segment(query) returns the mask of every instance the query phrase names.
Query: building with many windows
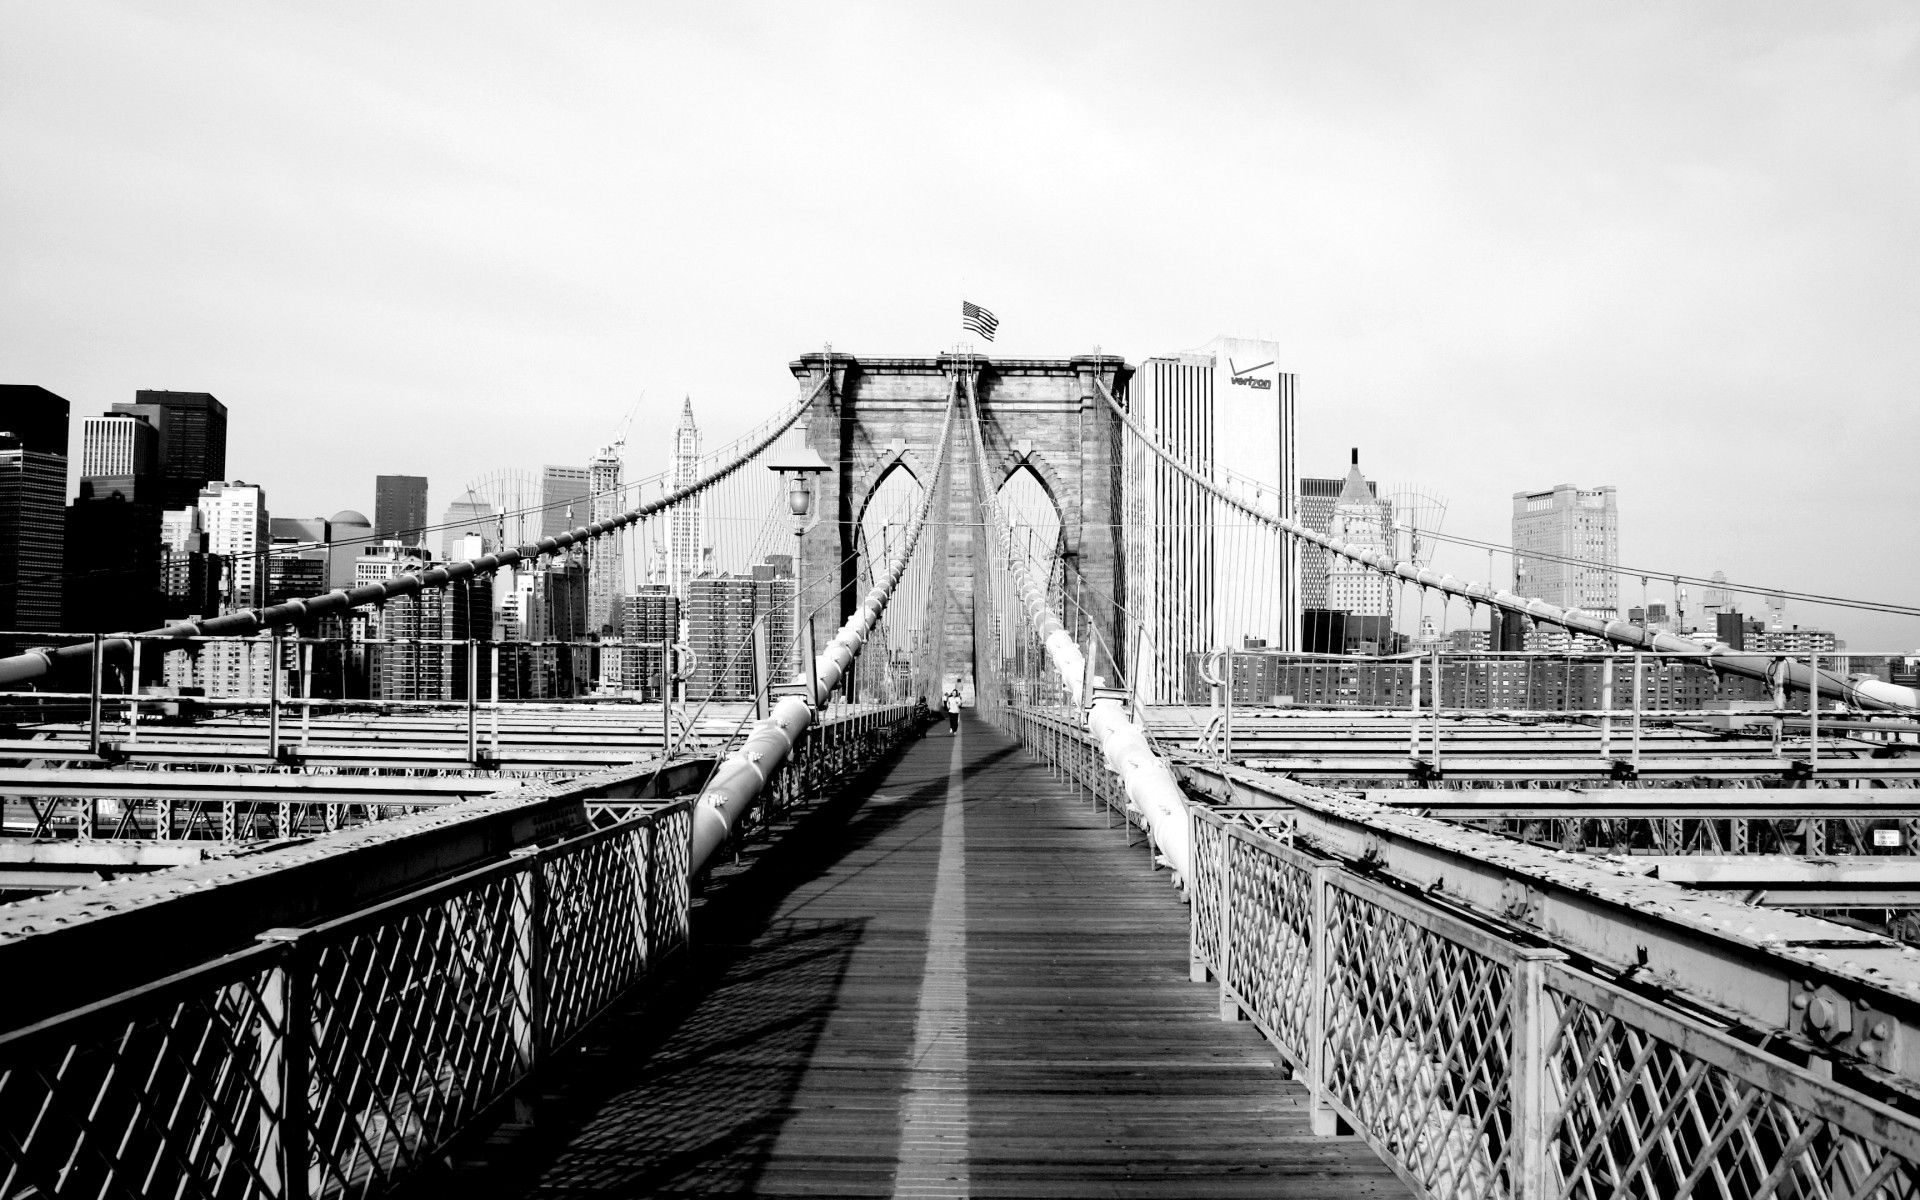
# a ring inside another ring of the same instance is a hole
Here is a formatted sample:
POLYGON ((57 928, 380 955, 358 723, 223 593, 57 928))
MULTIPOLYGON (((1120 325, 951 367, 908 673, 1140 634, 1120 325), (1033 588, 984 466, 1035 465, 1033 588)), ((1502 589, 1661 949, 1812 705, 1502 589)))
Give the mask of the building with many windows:
POLYGON ((622 630, 618 655, 622 690, 646 700, 658 700, 662 695, 664 667, 670 655, 669 647, 680 640, 681 602, 666 585, 650 584, 641 586, 635 594, 622 597, 622 630))
POLYGON ((396 540, 407 546, 420 546, 428 520, 428 478, 403 475, 378 475, 376 479, 374 533, 378 538, 396 540))
POLYGON ((549 464, 543 467, 541 490, 541 537, 552 537, 587 523, 587 503, 590 487, 589 468, 549 464))
MULTIPOLYGON (((703 520, 704 497, 697 495, 681 501, 669 511, 667 520, 666 583, 684 597, 688 597, 687 585, 704 570, 705 529, 703 520)), ((673 433, 670 465, 670 487, 676 489, 695 482, 699 478, 700 438, 689 397, 684 402, 680 420, 673 433)))
POLYGON ((66 399, 35 385, 0 385, 0 652, 10 653, 26 643, 7 637, 4 631, 53 631, 61 628, 64 591, 68 421, 69 407, 66 399))
POLYGON ((267 580, 266 556, 271 544, 270 521, 262 487, 237 480, 211 483, 198 494, 197 503, 210 552, 221 555, 229 562, 224 608, 228 610, 256 607, 265 603, 267 580))
POLYGON ((133 404, 115 404, 112 414, 142 417, 155 431, 156 472, 160 480, 157 501, 164 511, 195 505, 201 490, 226 475, 227 407, 208 393, 138 390, 133 404))
POLYGON ((1516 557, 1515 594, 1594 614, 1617 615, 1621 606, 1616 568, 1618 561, 1618 539, 1616 489, 1611 485, 1589 490, 1562 483, 1546 491, 1513 493, 1512 543, 1516 557))
MULTIPOLYGON (((1127 597, 1145 632, 1133 673, 1143 703, 1188 702, 1185 665, 1188 655, 1253 639, 1283 650, 1297 646, 1301 607, 1298 557, 1291 546, 1254 533, 1222 533, 1245 523, 1222 515, 1218 501, 1145 446, 1135 445, 1122 466, 1122 509, 1126 531, 1127 597)), ((1280 348, 1277 343, 1222 337, 1193 352, 1144 359, 1130 379, 1125 402, 1129 412, 1152 439, 1190 470, 1246 496, 1248 501, 1289 520, 1296 518, 1294 435, 1294 376, 1277 368, 1280 348)))
POLYGON ((694 674, 687 687, 687 701, 752 699, 756 667, 753 649, 753 628, 758 624, 766 625, 770 674, 775 678, 788 677, 793 633, 794 581, 790 574, 760 563, 752 576, 706 575, 690 580, 687 591, 688 642, 695 656, 694 674))
MULTIPOLYGON (((589 564, 587 629, 596 635, 610 634, 619 617, 619 600, 626 590, 623 539, 617 535, 596 539, 586 547, 589 564)), ((593 521, 609 520, 625 511, 623 488, 623 463, 615 447, 606 447, 589 464, 589 498, 586 520, 593 521)))
MULTIPOLYGON (((1357 448, 1352 453, 1351 465, 1336 503, 1329 526, 1330 536, 1342 540, 1354 549, 1391 556, 1393 549, 1392 504, 1383 504, 1360 472, 1357 448)), ((1360 617, 1386 617, 1392 614, 1394 580, 1345 556, 1327 555, 1325 589, 1328 608, 1360 617)))
POLYGON ((157 432, 144 415, 117 412, 84 419, 82 431, 81 477, 143 476, 153 474, 157 468, 157 432))

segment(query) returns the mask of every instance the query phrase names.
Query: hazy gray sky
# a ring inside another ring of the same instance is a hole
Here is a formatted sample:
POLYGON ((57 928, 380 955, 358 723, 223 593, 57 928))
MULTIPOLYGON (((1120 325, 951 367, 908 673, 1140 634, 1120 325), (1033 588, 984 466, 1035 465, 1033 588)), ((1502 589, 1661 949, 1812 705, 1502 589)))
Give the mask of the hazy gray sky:
MULTIPOLYGON (((630 469, 664 466, 666 431, 686 393, 717 441, 790 399, 789 359, 826 341, 851 354, 931 354, 952 343, 962 293, 1002 316, 994 354, 1064 356, 1099 346, 1137 360, 1226 333, 1277 339, 1299 378, 1301 471, 1338 474, 1352 444, 1374 478, 1425 484, 1452 499, 1451 530, 1507 542, 1511 492, 1565 482, 1621 488, 1623 562, 1882 600, 1920 601, 1920 414, 1920 8, 1911 4, 823 5, 107 3, 0 0, 0 380, 47 385, 89 415, 147 386, 212 391, 231 408, 230 474, 262 483, 283 516, 371 507, 374 473, 428 474, 436 516, 461 485, 493 468, 584 461, 645 389, 630 469)), ((1793 609, 1799 623, 1836 625, 1858 648, 1920 645, 1920 621, 1793 609)), ((1481 578, 1486 557, 1458 552, 1440 565, 1481 578)))

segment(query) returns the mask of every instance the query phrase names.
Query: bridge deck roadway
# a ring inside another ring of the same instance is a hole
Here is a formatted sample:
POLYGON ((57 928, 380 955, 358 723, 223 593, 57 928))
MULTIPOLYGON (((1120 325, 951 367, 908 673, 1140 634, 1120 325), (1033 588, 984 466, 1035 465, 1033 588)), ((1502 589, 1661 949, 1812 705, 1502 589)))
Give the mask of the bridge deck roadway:
POLYGON ((877 783, 819 808, 708 884, 686 977, 610 1019, 590 1041, 556 1060, 527 1126, 504 1130, 465 1156, 454 1184, 464 1194, 568 1197, 685 1194, 987 1196, 1349 1196, 1405 1193, 1398 1179, 1357 1139, 1312 1137, 1301 1091, 1251 1025, 1220 1022, 1212 987, 1187 982, 1186 911, 1140 849, 997 730, 969 719, 957 740, 940 729, 906 750, 877 783))

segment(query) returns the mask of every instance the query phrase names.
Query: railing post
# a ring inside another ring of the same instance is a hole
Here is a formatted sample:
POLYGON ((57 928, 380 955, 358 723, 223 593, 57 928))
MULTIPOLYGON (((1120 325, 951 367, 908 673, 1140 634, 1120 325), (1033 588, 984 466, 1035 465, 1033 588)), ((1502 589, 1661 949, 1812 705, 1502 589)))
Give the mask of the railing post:
POLYGON ((1644 656, 1642 650, 1636 649, 1633 653, 1633 702, 1632 713, 1631 762, 1636 775, 1640 765, 1640 755, 1644 678, 1644 656))
POLYGON ((1818 776, 1819 755, 1819 654, 1809 653, 1809 670, 1810 678, 1808 711, 1809 715, 1809 776, 1818 776))
POLYGON ((257 941, 284 944, 283 952, 262 982, 258 1025, 261 1114, 257 1155, 259 1176, 274 1200, 306 1200, 310 1192, 312 1117, 309 1107, 309 1078, 313 1048, 310 964, 299 943, 306 930, 276 927, 257 936, 257 941))
POLYGON ((541 1062, 547 1042, 547 1001, 546 958, 548 925, 545 879, 539 847, 526 847, 509 855, 524 864, 516 880, 517 900, 514 911, 516 953, 513 965, 516 1001, 513 1013, 514 1043, 517 1067, 522 1076, 532 1072, 541 1062))
POLYGON ((1431 706, 1433 743, 1432 748, 1432 769, 1437 780, 1442 770, 1441 727, 1442 691, 1443 678, 1440 649, 1436 646, 1433 651, 1432 678, 1434 701, 1431 706))
POLYGON ((89 752, 97 756, 101 751, 101 730, 104 669, 103 654, 103 635, 96 631, 92 636, 91 683, 89 705, 89 752))
POLYGON ((1512 1110, 1513 1148, 1508 1157, 1508 1175, 1514 1200, 1546 1200, 1561 1194, 1550 1148, 1559 1116, 1550 1084, 1549 1057, 1558 1022, 1546 993, 1545 980, 1550 968, 1566 958, 1561 951, 1521 946, 1515 950, 1511 996, 1512 1057, 1508 1088, 1512 1110))
POLYGON ((1217 920, 1219 935, 1219 948, 1217 969, 1219 992, 1218 1009, 1220 1019, 1224 1021, 1242 1020, 1244 1014, 1238 1003, 1229 996, 1232 964, 1232 904, 1233 826, 1224 826, 1221 831, 1221 855, 1220 859, 1217 920))
MULTIPOLYGON (((301 717, 300 750, 303 755, 308 751, 310 742, 313 690, 313 665, 315 646, 311 641, 306 641, 301 647, 301 717)), ((344 678, 345 668, 343 655, 342 674, 344 678)))
POLYGON ((501 701, 500 682, 500 643, 494 642, 490 649, 490 727, 491 731, 490 746, 490 754, 497 766, 500 754, 499 733, 499 717, 501 701))
POLYGON ((1611 755, 1612 716, 1614 689, 1615 655, 1610 651, 1602 661, 1601 703, 1602 713, 1600 728, 1600 751, 1602 759, 1609 759, 1611 755))
POLYGON ((1188 804, 1187 809, 1190 853, 1195 856, 1195 869, 1187 884, 1191 892, 1191 902, 1189 906, 1189 935, 1190 981, 1196 983, 1206 983, 1209 968, 1200 949, 1201 900, 1197 883, 1198 874, 1197 857, 1200 852, 1200 829, 1203 823, 1198 816, 1198 805, 1188 804))
POLYGON ((142 649, 143 643, 139 638, 132 639, 130 670, 128 684, 127 741, 131 743, 137 740, 139 723, 139 703, 142 649))
POLYGON ((1332 1105, 1329 1084, 1331 1068, 1328 1052, 1328 1029, 1331 958, 1330 929, 1332 877, 1338 868, 1330 863, 1313 866, 1310 883, 1310 971, 1308 981, 1311 993, 1306 1046, 1310 1129, 1315 1136, 1334 1137, 1339 1133, 1340 1119, 1332 1105))
POLYGON ((267 757, 277 762, 280 752, 280 702, 282 675, 282 635, 277 627, 270 631, 268 685, 268 736, 267 757))
POLYGON ((1419 717, 1421 705, 1420 691, 1423 659, 1416 657, 1410 661, 1411 681, 1409 711, 1409 732, 1408 759, 1418 758, 1419 717))
POLYGON ((1222 761, 1229 765, 1232 764, 1233 718, 1234 707, 1235 655, 1230 646, 1225 656, 1225 666, 1222 673, 1224 681, 1223 691, 1224 699, 1223 745, 1222 761))
POLYGON ((469 638, 467 642, 466 671, 467 707, 466 720, 466 732, 467 736, 466 759, 470 767, 477 764, 478 754, 477 714, 478 710, 478 659, 480 644, 479 639, 469 638))

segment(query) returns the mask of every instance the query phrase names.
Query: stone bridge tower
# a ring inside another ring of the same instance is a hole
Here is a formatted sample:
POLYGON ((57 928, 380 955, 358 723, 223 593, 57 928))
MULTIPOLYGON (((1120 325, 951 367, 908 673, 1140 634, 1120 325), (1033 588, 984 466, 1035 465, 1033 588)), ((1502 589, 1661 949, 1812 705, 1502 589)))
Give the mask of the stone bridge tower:
MULTIPOLYGON (((989 477, 997 488, 1025 467, 1038 479, 1060 518, 1066 575, 1085 615, 1062 612, 1063 621, 1083 647, 1095 633, 1095 671, 1112 682, 1119 678, 1107 647, 1124 656, 1125 638, 1116 604, 1124 604, 1121 522, 1120 426, 1094 385, 1101 379, 1124 404, 1130 369, 1119 357, 1090 355, 1064 359, 993 359, 945 354, 932 358, 868 358, 814 352, 789 364, 796 377, 808 387, 830 372, 829 387, 806 416, 806 439, 832 468, 823 476, 817 501, 822 518, 801 544, 807 580, 839 579, 839 599, 815 616, 815 644, 822 644, 853 611, 859 599, 858 530, 868 502, 890 470, 903 469, 927 486, 949 393, 963 373, 972 373, 980 403, 989 477)), ((984 536, 971 485, 972 449, 963 427, 957 426, 949 452, 953 482, 944 518, 950 523, 943 583, 947 587, 944 678, 958 681, 970 699, 974 675, 974 542, 984 536)))

